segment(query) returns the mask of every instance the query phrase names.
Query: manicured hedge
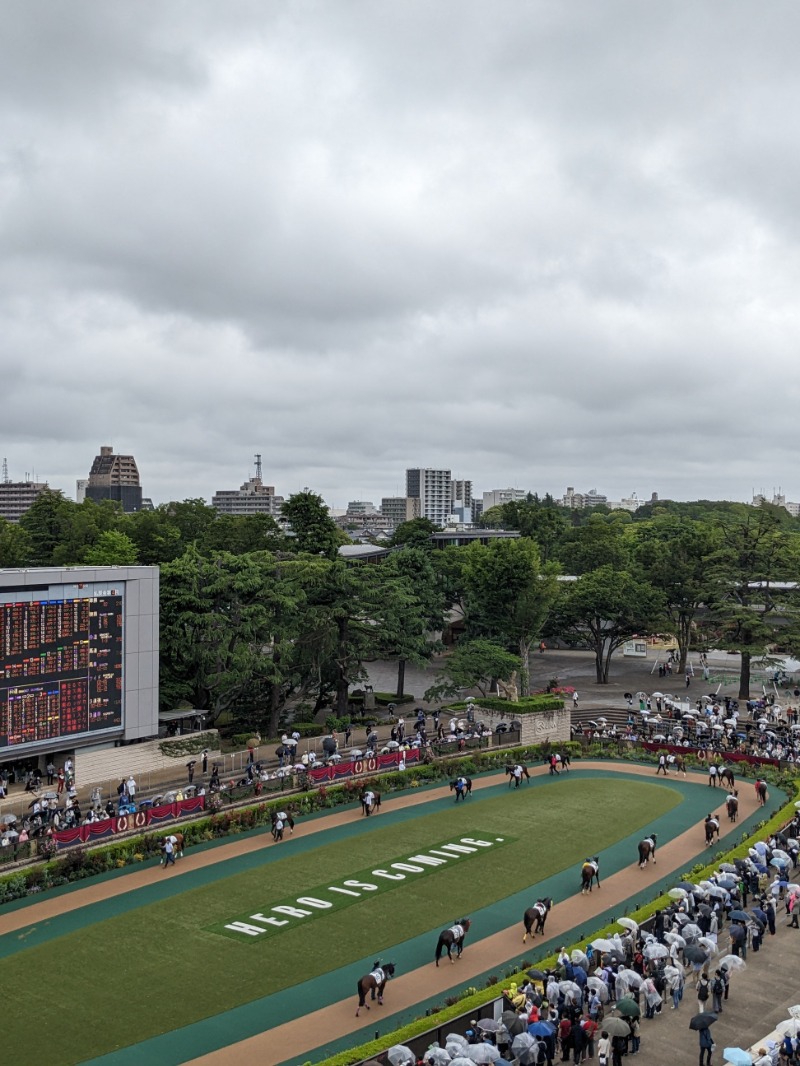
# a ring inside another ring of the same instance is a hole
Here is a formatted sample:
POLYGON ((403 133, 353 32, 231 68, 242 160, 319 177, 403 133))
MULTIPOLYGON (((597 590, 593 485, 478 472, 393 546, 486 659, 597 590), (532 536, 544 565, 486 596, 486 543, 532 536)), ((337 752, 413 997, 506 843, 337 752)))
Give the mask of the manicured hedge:
POLYGON ((444 713, 466 710, 471 705, 475 707, 477 713, 482 709, 501 712, 512 718, 518 715, 563 709, 565 700, 551 695, 538 695, 521 698, 517 702, 491 697, 483 697, 471 704, 461 701, 441 707, 444 713))

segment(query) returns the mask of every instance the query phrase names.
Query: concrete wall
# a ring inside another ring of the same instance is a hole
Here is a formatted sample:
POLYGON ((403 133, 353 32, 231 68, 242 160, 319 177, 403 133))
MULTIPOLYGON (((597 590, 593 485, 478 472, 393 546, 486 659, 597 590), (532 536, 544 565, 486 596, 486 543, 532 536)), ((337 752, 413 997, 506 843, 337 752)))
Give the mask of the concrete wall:
MULTIPOLYGON (((521 744, 540 744, 547 740, 553 743, 570 741, 570 711, 566 708, 538 713, 520 714, 517 719, 522 723, 521 744)), ((513 704, 509 704, 509 713, 513 715, 513 704)))

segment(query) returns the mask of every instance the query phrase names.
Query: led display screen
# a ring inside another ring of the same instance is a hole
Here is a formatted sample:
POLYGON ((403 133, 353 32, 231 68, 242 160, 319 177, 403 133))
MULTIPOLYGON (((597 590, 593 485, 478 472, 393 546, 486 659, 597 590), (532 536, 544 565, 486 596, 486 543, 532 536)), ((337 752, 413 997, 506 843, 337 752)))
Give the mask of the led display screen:
POLYGON ((123 720, 124 583, 115 588, 94 583, 0 590, 0 750, 36 743, 61 741, 121 727, 123 720))

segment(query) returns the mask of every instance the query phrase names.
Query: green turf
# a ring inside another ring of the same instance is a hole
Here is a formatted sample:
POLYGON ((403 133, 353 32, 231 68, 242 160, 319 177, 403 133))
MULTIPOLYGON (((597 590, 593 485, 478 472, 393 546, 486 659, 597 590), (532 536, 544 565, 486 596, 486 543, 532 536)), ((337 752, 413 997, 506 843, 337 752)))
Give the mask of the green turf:
POLYGON ((69 998, 69 1010, 57 1010, 58 1039, 50 1054, 40 1041, 32 1041, 29 1021, 21 1011, 4 1018, 3 1048, 17 1065, 79 1062, 277 992, 362 958, 367 928, 370 951, 379 954, 398 942, 431 931, 453 919, 523 890, 651 822, 680 804, 680 795, 670 787, 617 778, 591 780, 575 778, 567 789, 532 787, 508 792, 492 789, 492 796, 458 806, 437 804, 432 814, 419 811, 400 822, 387 815, 358 827, 357 835, 296 854, 289 843, 265 850, 264 860, 253 867, 186 891, 176 878, 169 898, 92 923, 88 913, 80 929, 5 957, 3 964, 4 987, 12 988, 17 1002, 34 1002, 44 1023, 71 983, 80 991, 69 998), (471 856, 467 874, 454 864, 361 906, 354 906, 254 945, 221 937, 204 927, 240 913, 258 911, 288 896, 303 894, 324 881, 337 882, 357 871, 391 862, 474 830, 517 837, 499 853, 471 856), (114 1001, 113 1024, 98 1024, 98 1009, 114 1001))

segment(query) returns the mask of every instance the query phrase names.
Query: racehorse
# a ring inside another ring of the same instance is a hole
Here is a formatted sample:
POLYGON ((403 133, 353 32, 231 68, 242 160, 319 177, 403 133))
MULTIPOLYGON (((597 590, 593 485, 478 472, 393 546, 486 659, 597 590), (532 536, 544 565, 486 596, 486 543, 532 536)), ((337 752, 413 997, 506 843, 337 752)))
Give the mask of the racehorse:
POLYGON ((365 1006, 370 1009, 369 1003, 366 1002, 367 993, 370 992, 370 998, 373 1002, 377 996, 378 1005, 383 1005, 383 993, 388 979, 393 976, 396 968, 394 963, 389 963, 382 966, 380 960, 376 960, 370 973, 359 979, 357 986, 359 1001, 356 1016, 358 1018, 360 1009, 365 1006))
POLYGON ((683 773, 683 776, 686 777, 687 769, 687 765, 684 756, 674 755, 669 756, 667 762, 669 768, 683 773))
POLYGON ((593 883, 595 880, 598 888, 600 887, 599 868, 599 856, 590 859, 586 859, 581 868, 581 888, 582 894, 591 893, 593 883))
POLYGON ((471 919, 464 918, 458 920, 453 926, 442 931, 439 936, 436 948, 435 958, 437 968, 443 950, 447 949, 447 956, 451 963, 455 962, 451 953, 455 947, 457 959, 461 957, 464 941, 471 924, 471 919))
POLYGON ((638 843, 639 869, 645 868, 651 857, 655 866, 656 863, 655 854, 656 853, 657 837, 655 832, 638 843))
POLYGON ((719 840, 719 819, 715 816, 709 814, 704 821, 705 838, 706 846, 710 846, 713 842, 715 835, 719 840))
POLYGON ((467 796, 471 795, 472 787, 472 779, 468 777, 460 777, 449 782, 450 791, 455 793, 455 800, 456 804, 460 800, 466 800, 467 796))
POLYGON ((720 784, 726 783, 729 788, 733 789, 735 785, 735 777, 733 769, 727 766, 719 769, 718 772, 718 777, 720 784))
POLYGON ((755 783, 755 788, 760 806, 765 806, 768 798, 767 784, 764 780, 757 779, 755 783))
POLYGON ((736 822, 738 815, 738 790, 735 790, 726 797, 726 806, 728 817, 731 822, 736 822))
POLYGON ((171 840, 174 849, 173 853, 175 858, 183 857, 184 851, 184 834, 181 832, 176 832, 162 839, 162 852, 164 850, 167 840, 171 840))
POLYGON ((513 785, 518 788, 523 777, 529 781, 531 776, 526 766, 519 764, 507 764, 504 771, 509 777, 509 788, 513 785), (515 773, 519 769, 519 774, 515 773))
POLYGON ((537 900, 535 904, 526 910, 523 917, 525 932, 523 938, 523 943, 525 943, 529 934, 532 938, 538 933, 543 935, 548 914, 553 905, 553 900, 548 897, 544 897, 537 900))
POLYGON ((381 806, 381 794, 370 790, 365 790, 360 797, 362 812, 367 817, 379 810, 381 806))
POLYGON ((277 812, 271 811, 271 830, 275 843, 283 839, 284 828, 288 826, 291 834, 293 833, 294 825, 294 821, 290 813, 283 811, 277 812))

